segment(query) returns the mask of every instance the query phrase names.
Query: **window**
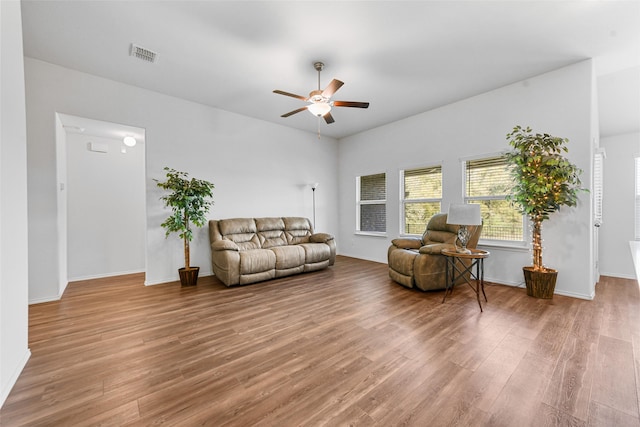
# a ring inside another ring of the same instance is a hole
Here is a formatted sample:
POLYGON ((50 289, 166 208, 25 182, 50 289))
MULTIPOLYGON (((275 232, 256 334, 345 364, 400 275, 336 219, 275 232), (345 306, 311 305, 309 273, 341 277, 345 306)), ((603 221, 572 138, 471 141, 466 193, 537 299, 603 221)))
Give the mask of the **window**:
MULTIPOLYGON (((594 155, 593 178, 593 192, 594 214, 594 224, 598 227, 602 225, 603 219, 603 171, 605 152, 603 148, 599 148, 594 155)), ((638 194, 638 190, 636 187, 636 205, 637 207, 638 194)), ((638 230, 636 226, 636 239, 637 237, 638 230)), ((636 159, 636 165, 638 160, 636 159)))
POLYGON ((514 241, 524 241, 524 216, 506 200, 505 196, 509 193, 513 183, 509 170, 509 166, 504 156, 465 161, 465 203, 477 203, 481 205, 481 212, 483 220, 483 228, 481 238, 485 240, 514 241))
POLYGON ((402 233, 407 234, 421 234, 423 233, 430 218, 441 211, 442 187, 442 169, 439 165, 437 166, 401 171, 401 204, 402 212, 401 216, 402 224, 402 233))
POLYGON ((386 233, 386 173, 379 174, 356 177, 357 207, 356 229, 361 232, 382 233, 386 233))

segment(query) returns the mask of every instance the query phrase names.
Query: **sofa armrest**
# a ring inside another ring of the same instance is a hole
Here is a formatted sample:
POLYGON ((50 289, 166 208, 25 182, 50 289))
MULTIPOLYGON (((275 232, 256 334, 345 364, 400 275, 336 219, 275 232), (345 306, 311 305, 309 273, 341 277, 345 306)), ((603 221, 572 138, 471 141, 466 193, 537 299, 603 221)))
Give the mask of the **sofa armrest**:
POLYGON ((313 243, 326 243, 329 241, 334 239, 335 238, 331 235, 326 233, 316 233, 310 236, 309 237, 309 241, 313 243))
POLYGON ((406 238, 397 238, 392 240, 392 244, 398 248, 403 249, 419 249, 422 245, 422 241, 418 238, 414 238, 408 237, 406 238))
POLYGON ((419 249, 419 254, 440 254, 443 249, 455 250, 455 245, 447 243, 436 243, 423 246, 419 249))
POLYGON ((230 240, 217 240, 211 244, 211 247, 212 251, 222 251, 224 250, 239 251, 239 248, 236 243, 230 240))

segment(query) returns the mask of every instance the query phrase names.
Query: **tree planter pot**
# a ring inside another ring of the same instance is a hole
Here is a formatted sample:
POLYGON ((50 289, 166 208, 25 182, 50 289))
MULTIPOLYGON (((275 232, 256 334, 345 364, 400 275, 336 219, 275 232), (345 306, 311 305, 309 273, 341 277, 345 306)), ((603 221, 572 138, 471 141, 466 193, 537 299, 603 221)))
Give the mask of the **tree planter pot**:
POLYGON ((529 266, 527 267, 523 267, 523 271, 525 279, 527 294, 528 295, 536 298, 549 299, 553 298, 558 271, 554 269, 546 268, 542 270, 534 270, 534 267, 529 266))
POLYGON ((179 271, 181 286, 193 286, 197 285, 197 281, 199 272, 199 267, 190 267, 189 269, 185 268, 180 268, 179 271))

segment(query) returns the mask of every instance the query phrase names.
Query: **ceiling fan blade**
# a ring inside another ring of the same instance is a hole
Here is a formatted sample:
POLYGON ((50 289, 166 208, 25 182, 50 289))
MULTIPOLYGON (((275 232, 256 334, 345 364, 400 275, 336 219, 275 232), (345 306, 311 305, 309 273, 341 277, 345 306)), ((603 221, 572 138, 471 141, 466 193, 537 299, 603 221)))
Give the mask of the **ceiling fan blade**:
POLYGON ((287 92, 279 90, 274 90, 273 92, 277 94, 279 94, 292 97, 295 98, 305 101, 307 100, 307 98, 303 96, 287 92))
POLYGON ((335 79, 333 79, 330 83, 324 90, 321 95, 326 98, 330 98, 344 83, 342 81, 335 79))
POLYGON ((300 108, 281 115, 281 117, 285 118, 297 113, 308 109, 308 106, 305 106, 300 108))
POLYGON ((335 121, 330 112, 328 112, 323 116, 326 123, 329 124, 334 123, 335 121))
POLYGON ((364 108, 368 108, 369 106, 369 102, 363 102, 343 101, 333 101, 333 106, 338 107, 349 107, 364 108))

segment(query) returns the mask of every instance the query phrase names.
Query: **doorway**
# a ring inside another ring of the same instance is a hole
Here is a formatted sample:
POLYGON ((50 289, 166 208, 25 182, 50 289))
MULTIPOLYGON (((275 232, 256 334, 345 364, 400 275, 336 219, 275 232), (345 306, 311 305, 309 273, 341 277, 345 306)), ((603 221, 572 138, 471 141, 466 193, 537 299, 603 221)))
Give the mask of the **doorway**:
POLYGON ((145 142, 145 130, 141 128, 58 113, 56 119, 57 166, 58 173, 58 219, 59 255, 59 291, 61 295, 68 282, 142 272, 146 270, 145 142))

